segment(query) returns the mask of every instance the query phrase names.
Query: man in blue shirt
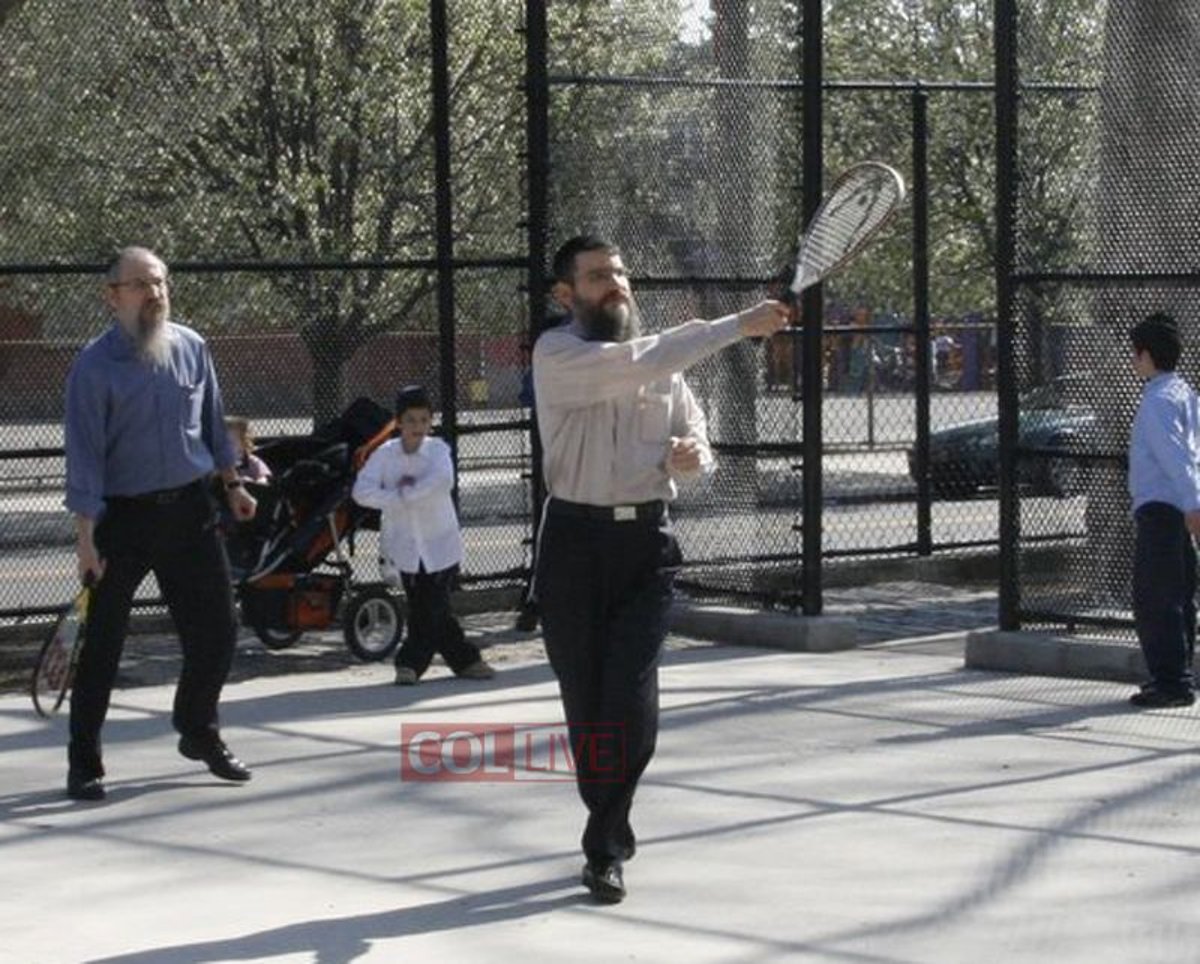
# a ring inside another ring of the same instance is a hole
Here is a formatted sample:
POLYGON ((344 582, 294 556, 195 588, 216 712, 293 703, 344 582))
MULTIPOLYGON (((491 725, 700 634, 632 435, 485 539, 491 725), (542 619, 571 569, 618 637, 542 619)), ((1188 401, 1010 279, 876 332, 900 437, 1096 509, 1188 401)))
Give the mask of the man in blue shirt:
POLYGON ((236 459, 225 430, 221 396, 208 347, 197 333, 171 321, 167 266, 149 249, 132 247, 121 250, 104 277, 104 297, 113 317, 109 329, 82 349, 69 374, 66 395, 66 506, 76 517, 78 570, 81 580, 96 582, 87 633, 72 689, 67 793, 72 799, 97 800, 105 798, 100 736, 118 666, 134 595, 147 573, 154 572, 180 638, 184 661, 174 702, 173 723, 180 734, 179 751, 187 758, 203 761, 216 776, 232 781, 250 780, 250 772, 227 748, 219 736, 217 703, 232 661, 236 637, 236 617, 227 558, 216 524, 217 514, 207 483, 214 470, 220 474, 231 511, 239 520, 252 518, 257 507, 236 474, 236 459))
POLYGON ((1192 664, 1196 632, 1196 552, 1191 538, 1200 534, 1200 406, 1193 388, 1175 372, 1182 342, 1173 317, 1157 312, 1130 329, 1135 373, 1146 382, 1131 432, 1129 462, 1129 486, 1135 519, 1135 542, 1133 598, 1135 625, 1151 679, 1130 700, 1135 707, 1150 708, 1190 706, 1194 701, 1192 664))

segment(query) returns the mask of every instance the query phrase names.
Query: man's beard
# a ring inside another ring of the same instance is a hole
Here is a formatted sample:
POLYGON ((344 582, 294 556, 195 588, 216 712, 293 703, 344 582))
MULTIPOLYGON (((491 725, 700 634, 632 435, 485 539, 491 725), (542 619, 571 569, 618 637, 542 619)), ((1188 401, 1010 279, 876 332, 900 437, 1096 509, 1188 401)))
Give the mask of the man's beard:
POLYGON ((144 362, 156 367, 163 367, 169 359, 172 337, 167 321, 168 312, 164 305, 156 303, 144 306, 138 316, 135 337, 138 357, 144 362))
POLYGON ((636 302, 631 297, 626 301, 614 294, 598 303, 587 303, 576 300, 574 314, 584 331, 585 340, 595 341, 625 342, 641 334, 641 318, 636 302))

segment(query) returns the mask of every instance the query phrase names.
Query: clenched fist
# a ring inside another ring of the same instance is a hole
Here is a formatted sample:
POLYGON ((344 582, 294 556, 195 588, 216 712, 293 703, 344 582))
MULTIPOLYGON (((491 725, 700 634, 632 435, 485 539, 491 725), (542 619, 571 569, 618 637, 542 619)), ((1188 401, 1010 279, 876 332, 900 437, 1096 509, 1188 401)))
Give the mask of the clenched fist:
POLYGON ((698 472, 701 468, 702 461, 700 448, 696 439, 689 437, 671 437, 670 442, 670 449, 668 461, 672 474, 688 475, 698 472))
POLYGON ((740 333, 745 337, 768 337, 788 326, 791 316, 791 308, 783 302, 775 300, 765 300, 748 309, 738 313, 739 327, 740 333))

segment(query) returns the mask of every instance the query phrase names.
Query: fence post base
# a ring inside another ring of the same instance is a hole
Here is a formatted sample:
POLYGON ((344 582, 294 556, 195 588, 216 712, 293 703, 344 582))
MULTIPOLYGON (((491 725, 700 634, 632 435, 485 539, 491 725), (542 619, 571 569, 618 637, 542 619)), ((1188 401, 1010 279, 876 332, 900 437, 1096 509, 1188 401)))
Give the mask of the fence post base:
POLYGON ((1138 645, 1081 637, 1066 637, 1043 632, 990 630, 968 633, 964 661, 967 668, 1059 677, 1109 680, 1124 682, 1141 682, 1147 675, 1143 657, 1138 645))
POLYGON ((671 612, 671 631, 677 634, 732 645, 745 645, 801 652, 828 652, 853 648, 857 645, 857 627, 855 618, 843 616, 809 616, 761 611, 728 606, 676 603, 671 612))

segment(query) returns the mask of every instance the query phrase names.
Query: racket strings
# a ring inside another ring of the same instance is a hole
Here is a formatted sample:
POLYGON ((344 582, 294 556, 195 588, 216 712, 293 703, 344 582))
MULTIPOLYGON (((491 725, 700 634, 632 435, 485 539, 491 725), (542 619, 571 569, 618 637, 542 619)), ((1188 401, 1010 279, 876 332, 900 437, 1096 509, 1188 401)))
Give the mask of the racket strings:
POLYGON ((798 268, 793 290, 798 292, 828 274, 855 253, 890 217, 903 199, 903 185, 890 170, 865 166, 840 182, 818 210, 801 242, 798 268))
POLYGON ((60 641, 59 645, 52 647, 47 654, 40 673, 40 681, 44 688, 51 690, 61 689, 70 665, 70 650, 68 646, 60 641))
POLYGON ((50 718, 63 703, 72 682, 79 646, 82 642, 92 591, 90 587, 84 589, 62 616, 40 652, 33 673, 31 692, 36 712, 43 717, 50 718))

